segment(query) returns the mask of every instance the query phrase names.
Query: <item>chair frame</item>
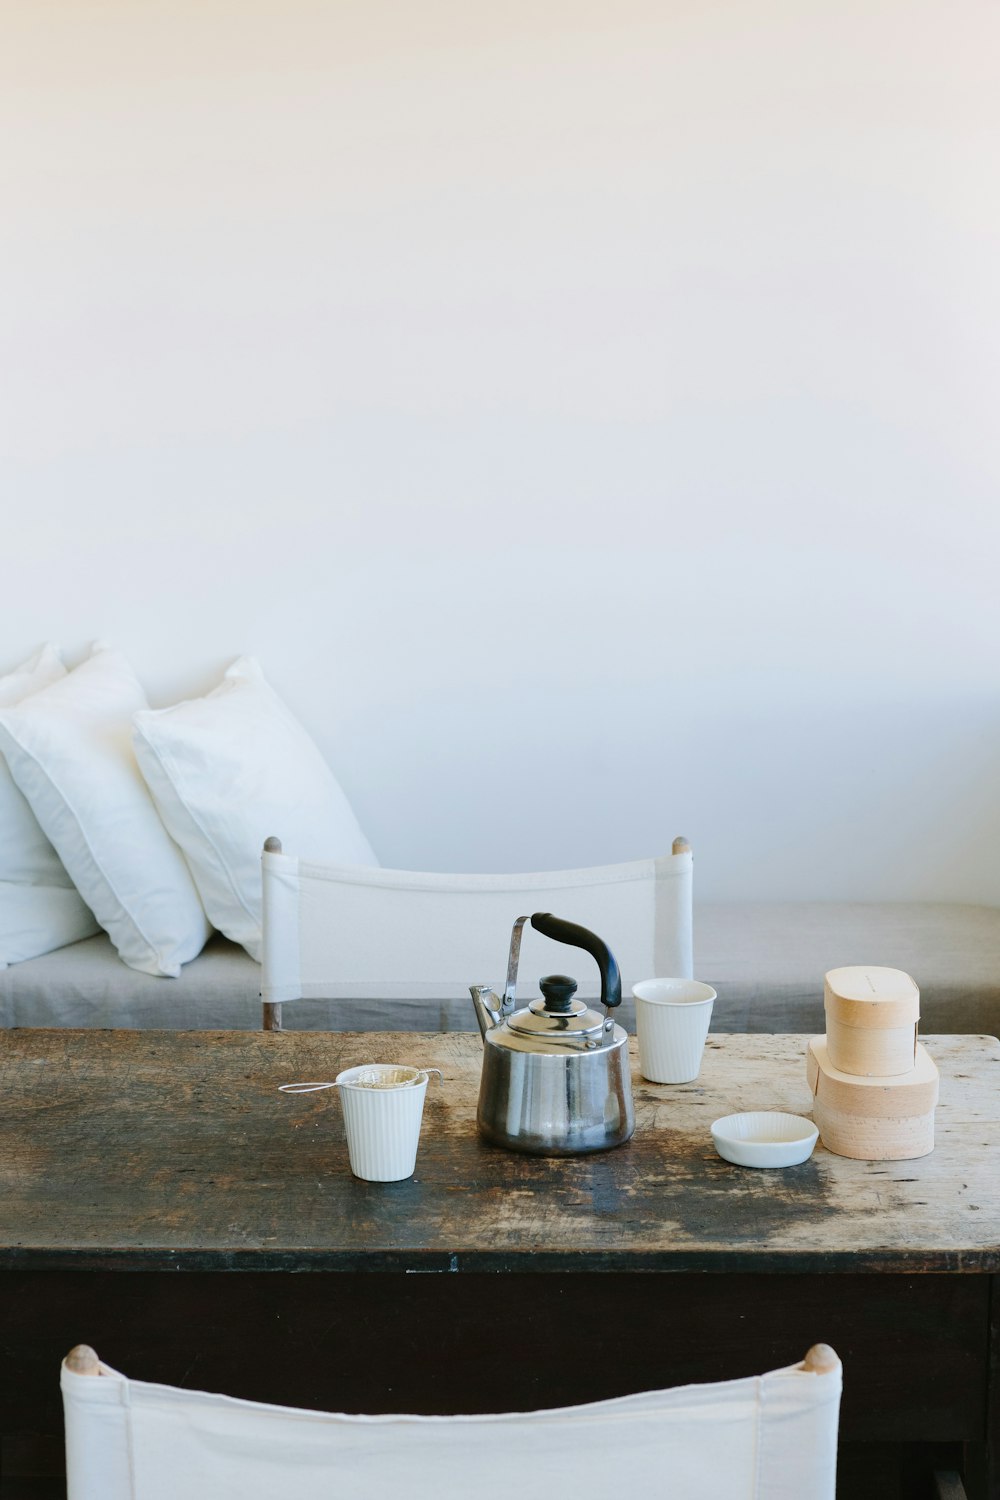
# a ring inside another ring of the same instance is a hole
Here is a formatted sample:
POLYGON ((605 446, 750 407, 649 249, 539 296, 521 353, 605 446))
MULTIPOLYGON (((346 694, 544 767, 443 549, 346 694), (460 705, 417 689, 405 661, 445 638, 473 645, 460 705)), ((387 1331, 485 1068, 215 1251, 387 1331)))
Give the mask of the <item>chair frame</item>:
MULTIPOLYGON (((65 1361, 67 1368, 75 1374, 99 1378, 101 1374, 101 1363, 95 1350, 90 1345, 80 1344, 70 1350, 65 1361)), ((837 1353, 827 1344, 819 1343, 810 1347, 800 1365, 804 1372, 823 1374, 833 1373, 840 1363, 837 1353)), ((933 1479, 936 1500, 968 1500, 967 1493, 960 1475, 953 1470, 934 1472, 933 1479)))
MULTIPOLYGON (((265 1001, 262 994, 262 1026, 265 1031, 283 1031, 282 1010, 282 1002, 265 1001)), ((679 836, 672 839, 671 854, 675 856, 691 852, 691 845, 685 836, 679 836)), ((264 841, 263 850, 265 854, 281 854, 283 850, 281 840, 276 836, 270 836, 264 841)))

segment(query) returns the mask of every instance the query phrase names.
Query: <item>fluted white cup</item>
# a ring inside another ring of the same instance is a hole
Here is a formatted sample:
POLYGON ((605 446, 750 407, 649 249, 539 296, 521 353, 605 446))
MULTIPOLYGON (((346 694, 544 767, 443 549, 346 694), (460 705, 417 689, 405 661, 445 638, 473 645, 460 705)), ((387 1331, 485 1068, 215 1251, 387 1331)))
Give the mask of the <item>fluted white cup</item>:
POLYGON ((698 1076, 716 993, 711 986, 694 980, 681 978, 655 978, 633 985, 641 1073, 647 1080, 660 1083, 681 1083, 694 1081, 698 1076))
POLYGON ((367 1181, 382 1182, 397 1181, 410 1177, 414 1173, 428 1075, 428 1071, 391 1064, 368 1064, 342 1071, 336 1078, 344 1114, 350 1165, 354 1175, 367 1181))

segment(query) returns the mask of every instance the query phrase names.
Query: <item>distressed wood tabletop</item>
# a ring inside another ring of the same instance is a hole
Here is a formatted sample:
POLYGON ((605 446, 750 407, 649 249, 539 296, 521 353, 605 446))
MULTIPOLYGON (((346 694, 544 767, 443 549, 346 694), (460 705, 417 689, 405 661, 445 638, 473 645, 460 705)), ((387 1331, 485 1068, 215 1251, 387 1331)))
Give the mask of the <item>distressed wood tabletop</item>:
POLYGON ((712 1035, 699 1080, 691 1085, 659 1086, 642 1080, 632 1051, 637 1123, 633 1141, 618 1150, 583 1158, 544 1159, 515 1154, 479 1143, 474 1126, 482 1049, 477 1035, 26 1030, 0 1033, 0 1268, 458 1271, 522 1270, 990 1272, 1000 1270, 1000 1045, 989 1037, 945 1036, 924 1039, 942 1074, 935 1152, 919 1161, 866 1163, 835 1157, 818 1144, 810 1162, 787 1170, 761 1171, 729 1165, 715 1154, 708 1126, 721 1115, 750 1108, 809 1113, 804 1036, 712 1035), (444 1082, 428 1089, 416 1174, 406 1182, 376 1186, 350 1176, 338 1094, 281 1095, 281 1082, 331 1079, 344 1067, 378 1060, 441 1068, 444 1082))

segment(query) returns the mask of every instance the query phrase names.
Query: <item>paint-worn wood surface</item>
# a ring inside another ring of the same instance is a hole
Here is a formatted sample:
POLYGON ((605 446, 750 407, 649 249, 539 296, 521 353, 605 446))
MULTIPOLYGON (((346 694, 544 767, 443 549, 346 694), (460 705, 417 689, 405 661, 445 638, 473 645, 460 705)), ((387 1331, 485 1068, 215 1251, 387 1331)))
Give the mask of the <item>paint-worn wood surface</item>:
POLYGON ((760 1172, 727 1165, 714 1154, 708 1129, 713 1118, 744 1108, 809 1112, 803 1037, 712 1036, 698 1083, 671 1087, 646 1084, 634 1070, 638 1128, 631 1144, 603 1155, 576 1159, 534 1159, 483 1146, 474 1133, 481 1044, 470 1035, 415 1035, 14 1031, 0 1036, 0 1266, 10 1269, 371 1270, 562 1270, 983 1272, 1000 1270, 1000 1043, 988 1037, 927 1038, 941 1074, 936 1150, 922 1161, 864 1163, 833 1156, 818 1146, 810 1163, 782 1172, 760 1172), (401 1184, 369 1185, 350 1177, 337 1094, 290 1097, 276 1092, 282 1081, 331 1078, 343 1067, 374 1059, 441 1067, 444 1085, 430 1087, 415 1178, 401 1184))
POLYGON ((143 1378, 328 1409, 459 1411, 562 1404, 661 1385, 747 1374, 791 1361, 816 1339, 831 1341, 846 1365, 838 1494, 845 1500, 902 1500, 925 1495, 928 1468, 964 1464, 974 1500, 1000 1500, 1000 1355, 998 1267, 999 1043, 985 1038, 928 1038, 941 1072, 937 1151, 919 1162, 866 1164, 817 1152, 804 1167, 771 1174, 730 1167, 714 1156, 707 1128, 714 1117, 742 1107, 809 1108, 802 1037, 711 1037, 700 1082, 672 1088, 644 1084, 635 1072, 638 1126, 634 1142, 600 1158, 538 1161, 481 1146, 473 1131, 480 1042, 471 1036, 76 1033, 8 1032, 0 1036, 0 1405, 0 1497, 39 1497, 59 1445, 58 1360, 74 1342, 94 1342, 109 1362, 143 1378), (350 1178, 337 1097, 281 1097, 278 1082, 325 1077, 364 1059, 440 1065, 445 1085, 430 1092, 416 1178, 380 1188, 350 1178), (611 1333, 594 1348, 595 1308, 611 1333), (253 1329, 255 1359, 246 1360, 246 1329, 253 1329), (608 1270, 669 1273, 607 1276, 608 1270))

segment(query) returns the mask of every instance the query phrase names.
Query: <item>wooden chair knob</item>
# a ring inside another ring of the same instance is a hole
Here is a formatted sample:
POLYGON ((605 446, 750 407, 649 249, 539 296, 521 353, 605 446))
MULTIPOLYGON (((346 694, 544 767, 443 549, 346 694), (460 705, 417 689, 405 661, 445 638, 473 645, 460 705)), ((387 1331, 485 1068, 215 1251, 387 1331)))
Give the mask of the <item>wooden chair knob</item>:
POLYGON ((810 1372, 820 1374, 829 1373, 836 1369, 840 1364, 839 1358, 833 1349, 827 1344, 820 1343, 811 1347, 807 1353, 803 1362, 803 1369, 810 1372))
POLYGON ((75 1374, 95 1376, 99 1375, 100 1363, 98 1356, 91 1346, 82 1344, 74 1347, 66 1357, 65 1363, 68 1369, 75 1374))

